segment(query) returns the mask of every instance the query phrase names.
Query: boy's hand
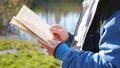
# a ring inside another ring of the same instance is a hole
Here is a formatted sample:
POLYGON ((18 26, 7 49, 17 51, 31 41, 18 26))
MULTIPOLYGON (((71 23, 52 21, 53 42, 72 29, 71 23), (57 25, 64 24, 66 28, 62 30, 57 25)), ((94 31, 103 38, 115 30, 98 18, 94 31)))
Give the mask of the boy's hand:
POLYGON ((53 25, 50 29, 50 30, 53 34, 54 36, 54 40, 59 41, 60 41, 64 42, 68 40, 69 36, 68 32, 63 28, 59 25, 53 25))

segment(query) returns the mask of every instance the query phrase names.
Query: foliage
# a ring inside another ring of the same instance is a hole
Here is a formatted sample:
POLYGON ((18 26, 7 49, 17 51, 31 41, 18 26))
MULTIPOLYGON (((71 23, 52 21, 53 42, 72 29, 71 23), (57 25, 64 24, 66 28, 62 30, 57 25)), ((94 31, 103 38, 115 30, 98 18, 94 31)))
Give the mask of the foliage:
POLYGON ((37 47, 41 48, 41 46, 37 44, 35 44, 28 42, 21 41, 11 40, 0 40, 0 50, 4 50, 15 49, 19 50, 28 48, 37 47))
POLYGON ((84 0, 33 0, 32 3, 33 4, 39 4, 52 3, 60 3, 60 2, 64 3, 73 2, 71 3, 75 2, 77 3, 78 2, 82 2, 84 0))
POLYGON ((7 29, 9 29, 9 22, 14 15, 16 15, 21 6, 24 4, 30 5, 30 1, 28 0, 0 0, 0 34, 2 34, 1 30, 2 32, 4 28, 4 32, 5 30, 7 33, 7 29))
POLYGON ((0 68, 59 68, 60 66, 60 62, 52 57, 45 54, 39 52, 38 49, 38 48, 42 48, 41 47, 40 45, 27 42, 19 41, 11 40, 13 41, 7 40, 0 40, 0 51, 5 50, 12 49, 14 48, 18 50, 18 52, 16 53, 10 53, 0 54, 0 68))

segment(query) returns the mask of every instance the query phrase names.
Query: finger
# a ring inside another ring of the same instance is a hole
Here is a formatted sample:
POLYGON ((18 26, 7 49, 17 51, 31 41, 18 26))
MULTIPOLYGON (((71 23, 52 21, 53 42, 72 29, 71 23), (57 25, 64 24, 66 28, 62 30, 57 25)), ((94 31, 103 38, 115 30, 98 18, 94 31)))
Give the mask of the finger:
POLYGON ((53 40, 61 41, 61 39, 59 35, 55 33, 54 32, 54 36, 53 40))
POLYGON ((61 40, 60 36, 62 32, 61 33, 60 29, 53 29, 51 28, 50 30, 53 34, 53 40, 61 41, 61 40))
POLYGON ((56 47, 61 41, 49 40, 47 41, 49 42, 54 46, 56 47))
POLYGON ((57 25, 53 25, 52 28, 56 28, 61 29, 62 27, 60 25, 56 24, 57 25))
POLYGON ((43 42, 39 41, 38 41, 41 45, 43 47, 47 49, 50 48, 50 47, 43 42))
POLYGON ((53 45, 54 45, 56 41, 52 40, 48 40, 48 42, 49 42, 53 45))
POLYGON ((45 47, 44 50, 45 51, 47 52, 47 49, 45 47))
POLYGON ((50 30, 53 34, 54 33, 60 34, 62 30, 62 29, 50 28, 50 30))
POLYGON ((46 45, 42 45, 44 48, 48 49, 51 48, 46 45))

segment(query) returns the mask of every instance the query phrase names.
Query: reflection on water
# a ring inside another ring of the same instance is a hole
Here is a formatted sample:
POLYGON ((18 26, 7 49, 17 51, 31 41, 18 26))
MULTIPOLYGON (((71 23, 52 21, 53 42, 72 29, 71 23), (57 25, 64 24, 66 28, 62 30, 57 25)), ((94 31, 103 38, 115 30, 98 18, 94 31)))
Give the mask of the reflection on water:
POLYGON ((44 13, 39 12, 38 15, 42 18, 50 25, 58 24, 65 28, 66 30, 72 33, 73 33, 77 22, 79 17, 79 13, 73 12, 69 12, 65 15, 63 12, 60 16, 58 20, 57 18, 57 14, 53 13, 50 13, 47 15, 44 13))

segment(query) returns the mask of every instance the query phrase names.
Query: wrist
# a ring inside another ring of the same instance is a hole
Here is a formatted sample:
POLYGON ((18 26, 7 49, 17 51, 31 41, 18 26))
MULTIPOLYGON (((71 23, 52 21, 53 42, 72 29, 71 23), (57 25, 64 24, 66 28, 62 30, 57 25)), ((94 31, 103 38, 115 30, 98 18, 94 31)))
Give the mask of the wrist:
POLYGON ((69 32, 67 32, 63 37, 63 43, 67 41, 68 40, 70 36, 69 37, 69 32))
POLYGON ((70 33, 68 31, 69 37, 64 43, 69 47, 70 47, 70 44, 74 36, 70 33))
POLYGON ((70 38, 70 33, 68 31, 67 36, 67 37, 65 41, 64 42, 64 43, 68 41, 70 38))

